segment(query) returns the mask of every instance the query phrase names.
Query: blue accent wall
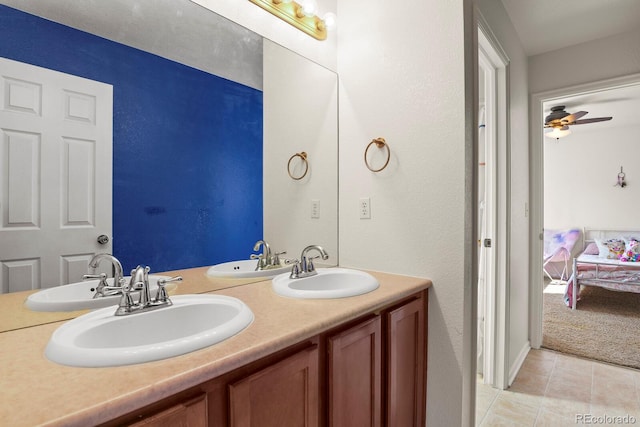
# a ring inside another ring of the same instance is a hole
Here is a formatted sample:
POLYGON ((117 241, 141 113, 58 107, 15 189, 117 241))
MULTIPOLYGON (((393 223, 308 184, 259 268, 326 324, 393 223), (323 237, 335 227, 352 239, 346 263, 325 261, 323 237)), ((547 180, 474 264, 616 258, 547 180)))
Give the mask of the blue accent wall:
POLYGON ((113 252, 127 272, 138 264, 150 265, 153 272, 210 265, 225 261, 248 258, 254 243, 263 237, 262 171, 263 111, 262 92, 154 55, 0 5, 0 56, 113 85, 113 252))

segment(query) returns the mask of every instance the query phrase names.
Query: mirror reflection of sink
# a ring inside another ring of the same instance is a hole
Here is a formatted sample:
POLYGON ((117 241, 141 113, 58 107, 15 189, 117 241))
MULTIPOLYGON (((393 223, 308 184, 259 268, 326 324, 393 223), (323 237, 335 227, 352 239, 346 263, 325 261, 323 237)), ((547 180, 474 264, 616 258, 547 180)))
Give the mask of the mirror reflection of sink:
POLYGON ((227 262, 215 265, 211 267, 207 270, 207 275, 213 277, 240 278, 265 277, 269 278, 286 272, 290 272, 292 267, 291 265, 280 264, 280 266, 263 270, 256 271, 257 260, 253 260, 243 260, 227 262))
POLYGON ((290 279, 288 274, 284 274, 277 276, 272 279, 272 286, 275 292, 282 296, 305 299, 340 298, 349 297, 364 294, 373 291, 379 287, 378 281, 370 274, 362 271, 343 268, 317 268, 318 274, 313 276, 294 279, 290 279))
MULTIPOLYGON (((34 311, 58 312, 100 308, 110 306, 117 305, 120 299, 119 295, 100 297, 94 299, 95 289, 99 283, 99 279, 95 279, 44 289, 28 296, 25 302, 26 307, 34 311)), ((170 276, 150 275, 149 278, 150 290, 155 291, 159 279, 170 279, 170 276)), ((167 283, 166 288, 169 292, 176 287, 175 283, 167 283)), ((107 282, 111 287, 113 284, 113 278, 108 278, 107 282)), ((127 282, 131 279, 129 275, 124 278, 127 282)))
POLYGON ((173 357, 207 347, 225 340, 245 329, 254 319, 251 309, 238 299, 222 295, 206 295, 179 295, 171 298, 173 305, 149 311, 123 316, 114 316, 115 307, 108 307, 93 311, 78 317, 64 324, 54 331, 45 350, 45 354, 49 360, 65 365, 81 367, 96 367, 119 366, 141 363, 173 357))

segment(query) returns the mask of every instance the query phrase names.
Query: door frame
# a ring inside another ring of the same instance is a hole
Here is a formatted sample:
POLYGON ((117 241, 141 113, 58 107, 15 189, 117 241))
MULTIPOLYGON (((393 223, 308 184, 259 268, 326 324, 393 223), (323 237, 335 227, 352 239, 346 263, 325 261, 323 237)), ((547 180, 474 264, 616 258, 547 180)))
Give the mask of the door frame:
POLYGON ((494 144, 493 151, 495 176, 493 190, 493 202, 491 207, 493 214, 492 252, 490 269, 492 280, 486 282, 485 338, 484 383, 499 389, 507 389, 509 380, 509 365, 508 354, 509 336, 508 332, 509 316, 508 304, 509 298, 508 282, 510 275, 508 256, 510 248, 510 216, 508 207, 510 203, 509 128, 508 88, 509 74, 509 59, 484 19, 479 13, 478 20, 478 49, 493 68, 495 72, 494 90, 493 127, 494 144))
POLYGON ((562 88, 533 94, 531 98, 530 111, 531 116, 530 147, 530 214, 530 255, 531 277, 529 301, 529 326, 530 344, 532 348, 539 349, 542 344, 543 304, 543 289, 541 288, 543 281, 543 239, 544 217, 544 143, 543 127, 535 124, 542 124, 544 116, 543 106, 545 102, 550 102, 570 96, 599 92, 615 88, 640 84, 640 73, 630 75, 562 88))

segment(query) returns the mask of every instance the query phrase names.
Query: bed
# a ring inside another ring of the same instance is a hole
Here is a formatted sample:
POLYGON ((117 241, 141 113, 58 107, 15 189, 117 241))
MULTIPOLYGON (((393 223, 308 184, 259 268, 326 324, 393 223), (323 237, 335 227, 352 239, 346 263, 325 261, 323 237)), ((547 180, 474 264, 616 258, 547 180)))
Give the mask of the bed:
POLYGON ((585 229, 583 233, 584 238, 583 251, 573 259, 572 272, 565 291, 565 304, 575 310, 579 299, 579 290, 581 286, 596 286, 616 291, 640 293, 640 231, 622 230, 601 230, 585 229))

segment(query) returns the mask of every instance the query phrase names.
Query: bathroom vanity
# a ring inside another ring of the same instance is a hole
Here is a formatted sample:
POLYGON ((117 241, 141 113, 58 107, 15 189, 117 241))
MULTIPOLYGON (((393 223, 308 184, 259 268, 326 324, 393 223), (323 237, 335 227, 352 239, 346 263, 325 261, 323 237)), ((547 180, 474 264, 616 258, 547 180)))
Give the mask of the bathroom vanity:
MULTIPOLYGON (((349 298, 310 300, 287 298, 276 294, 267 280, 212 292, 239 298, 246 303, 256 316, 254 322, 242 332, 218 344, 177 357, 136 365, 102 368, 76 368, 59 365, 45 359, 44 350, 51 333, 63 323, 59 322, 1 333, 0 394, 0 419, 12 426, 29 425, 171 425, 250 426, 258 419, 263 426, 302 425, 313 426, 336 425, 425 425, 427 314, 429 280, 370 271, 380 284, 375 291, 349 298)), ((195 287, 207 278, 201 268, 166 273, 181 274, 186 288, 195 287)), ((136 334, 134 329, 122 333, 136 334)))

